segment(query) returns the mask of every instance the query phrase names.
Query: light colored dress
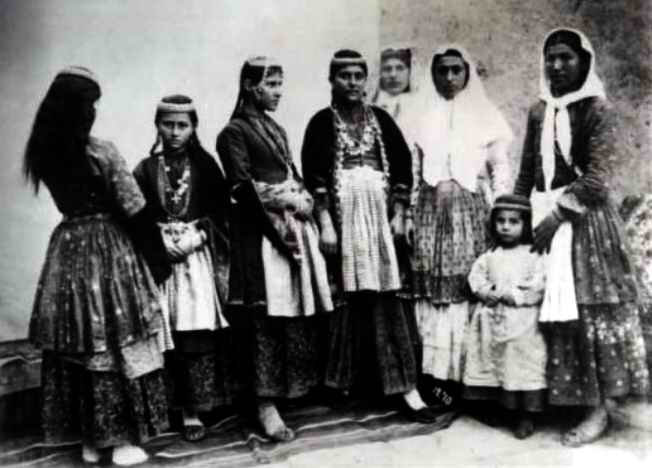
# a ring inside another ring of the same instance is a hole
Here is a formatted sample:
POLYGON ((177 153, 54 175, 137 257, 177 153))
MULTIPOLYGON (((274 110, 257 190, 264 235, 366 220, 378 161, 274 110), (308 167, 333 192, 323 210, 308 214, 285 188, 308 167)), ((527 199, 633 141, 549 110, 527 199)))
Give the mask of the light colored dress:
POLYGON ((539 309, 545 286, 544 261, 541 256, 530 251, 530 245, 521 245, 510 249, 496 248, 480 256, 473 266, 469 278, 469 286, 480 301, 474 311, 465 341, 465 365, 463 381, 466 386, 499 387, 508 391, 532 391, 546 388, 545 372, 546 350, 543 337, 538 328, 539 309), (487 295, 496 291, 505 293, 513 299, 513 305, 502 302, 492 306, 486 304, 487 295))
POLYGON ((424 87, 424 110, 416 127, 415 140, 423 155, 417 196, 414 208, 415 241, 412 274, 416 316, 423 343, 423 372, 439 379, 460 381, 462 377, 462 347, 470 309, 467 277, 473 263, 487 248, 486 220, 495 195, 508 192, 507 181, 509 174, 507 153, 512 137, 511 129, 499 109, 489 100, 470 56, 461 46, 447 45, 438 48, 433 57, 451 49, 459 51, 465 62, 469 64, 469 76, 466 86, 451 100, 444 99, 433 86, 424 87))

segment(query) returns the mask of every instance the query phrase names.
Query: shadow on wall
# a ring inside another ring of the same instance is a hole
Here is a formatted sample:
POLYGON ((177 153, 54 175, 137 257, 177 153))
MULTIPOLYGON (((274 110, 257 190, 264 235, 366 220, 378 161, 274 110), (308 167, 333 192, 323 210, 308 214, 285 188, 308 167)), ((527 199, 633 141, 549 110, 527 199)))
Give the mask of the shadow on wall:
POLYGON ((620 140, 614 172, 614 183, 617 198, 636 193, 652 192, 652 166, 650 162, 652 135, 650 124, 652 113, 652 67, 648 60, 652 53, 652 11, 649 0, 496 0, 489 2, 482 0, 412 0, 408 6, 400 0, 381 0, 380 46, 402 43, 416 45, 424 63, 429 61, 430 51, 443 42, 458 42, 464 45, 486 69, 485 85, 490 96, 504 112, 515 133, 515 142, 512 149, 513 171, 515 177, 523 140, 528 108, 534 103, 538 94, 540 48, 544 35, 553 28, 563 26, 575 27, 587 34, 597 53, 598 72, 606 84, 608 96, 620 113, 620 140))

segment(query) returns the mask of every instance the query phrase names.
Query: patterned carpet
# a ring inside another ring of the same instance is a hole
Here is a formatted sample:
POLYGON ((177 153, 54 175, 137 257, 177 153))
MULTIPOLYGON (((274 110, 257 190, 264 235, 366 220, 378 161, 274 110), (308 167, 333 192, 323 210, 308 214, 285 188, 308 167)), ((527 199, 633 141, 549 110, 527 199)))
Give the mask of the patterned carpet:
MULTIPOLYGON (((206 467, 247 467, 283 461, 290 456, 305 452, 368 442, 377 442, 427 434, 449 427, 457 415, 452 412, 443 413, 435 424, 425 425, 410 422, 395 409, 358 402, 335 408, 316 405, 286 409, 283 413, 287 424, 295 430, 297 437, 293 442, 282 444, 274 443, 262 436, 258 429, 247 419, 237 415, 223 416, 211 424, 206 439, 196 443, 185 442, 177 432, 163 434, 145 446, 151 457, 146 466, 159 467, 181 466, 197 468, 206 467)), ((66 445, 50 446, 40 443, 35 435, 0 441, 0 466, 18 465, 22 467, 78 467, 87 466, 80 460, 80 444, 74 441, 66 445)), ((108 453, 103 456, 101 465, 110 465, 110 457, 108 453)))

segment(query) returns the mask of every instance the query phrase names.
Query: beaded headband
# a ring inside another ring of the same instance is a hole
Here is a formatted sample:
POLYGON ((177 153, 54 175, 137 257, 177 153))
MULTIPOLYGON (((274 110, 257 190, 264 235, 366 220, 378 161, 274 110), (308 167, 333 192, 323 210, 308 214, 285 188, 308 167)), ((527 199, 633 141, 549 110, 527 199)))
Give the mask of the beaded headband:
POLYGON ((160 101, 157 105, 157 112, 173 113, 177 112, 184 113, 196 111, 193 101, 186 103, 175 103, 160 101))
POLYGON ((70 75, 82 77, 87 79, 95 83, 99 86, 99 81, 97 75, 87 68, 79 66, 68 66, 58 72, 56 76, 66 75, 70 75))

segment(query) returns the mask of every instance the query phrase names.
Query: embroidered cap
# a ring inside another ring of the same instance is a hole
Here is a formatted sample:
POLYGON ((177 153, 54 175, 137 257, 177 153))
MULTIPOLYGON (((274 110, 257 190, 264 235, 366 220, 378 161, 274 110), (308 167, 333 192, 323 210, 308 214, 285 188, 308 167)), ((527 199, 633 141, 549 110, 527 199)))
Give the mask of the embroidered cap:
POLYGON ((500 196, 496 198, 492 211, 500 209, 505 209, 529 212, 531 211, 531 204, 528 198, 520 195, 512 194, 506 194, 500 196))
POLYGON ((196 112, 196 110, 192 99, 184 95, 177 94, 163 97, 157 105, 157 112, 173 113, 176 112, 184 113, 191 112, 196 112))
POLYGON ((58 72, 56 76, 66 75, 70 75, 82 77, 87 79, 93 82, 99 86, 99 81, 97 75, 89 69, 85 67, 79 66, 68 66, 58 72))
POLYGON ((330 63, 329 76, 331 81, 339 69, 351 65, 357 65, 361 66, 366 74, 368 74, 368 68, 367 63, 363 56, 359 52, 348 49, 337 50, 333 56, 330 63))

